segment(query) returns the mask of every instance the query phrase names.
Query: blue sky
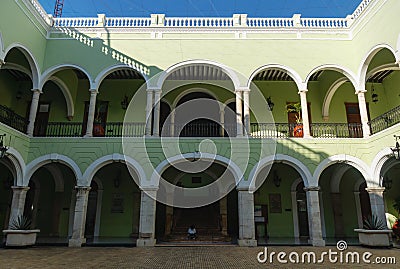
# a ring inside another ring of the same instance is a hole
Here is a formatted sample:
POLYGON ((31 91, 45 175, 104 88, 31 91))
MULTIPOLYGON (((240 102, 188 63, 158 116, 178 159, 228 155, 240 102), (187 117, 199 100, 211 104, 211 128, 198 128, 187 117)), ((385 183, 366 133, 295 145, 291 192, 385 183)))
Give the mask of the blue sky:
MULTIPOLYGON (((116 16, 147 17, 154 13, 163 13, 170 17, 174 16, 219 17, 231 17, 235 13, 245 13, 252 17, 290 17, 296 13, 302 14, 302 17, 346 17, 346 15, 351 14, 362 0, 244 0, 143 0, 64 0, 63 17, 94 17, 99 13, 105 13, 108 17, 116 16)), ((56 0, 38 0, 48 13, 52 14, 56 0)))

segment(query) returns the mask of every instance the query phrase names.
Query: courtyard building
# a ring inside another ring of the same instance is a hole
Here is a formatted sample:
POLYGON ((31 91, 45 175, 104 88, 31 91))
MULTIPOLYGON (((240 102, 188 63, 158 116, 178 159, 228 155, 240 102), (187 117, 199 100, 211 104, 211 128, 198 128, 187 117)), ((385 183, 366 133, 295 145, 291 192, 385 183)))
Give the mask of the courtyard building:
POLYGON ((62 244, 70 246, 124 244, 141 247, 185 241, 188 227, 195 224, 199 241, 248 246, 279 244, 323 246, 343 239, 352 244, 359 244, 355 229, 363 227, 363 220, 372 215, 386 220, 386 214, 398 215, 393 205, 400 196, 400 162, 392 149, 400 132, 400 26, 397 20, 400 4, 399 0, 363 0, 353 13, 344 18, 304 18, 298 13, 289 18, 252 18, 243 13, 224 18, 180 18, 157 13, 143 18, 118 18, 100 14, 94 18, 54 18, 46 13, 37 0, 16 0, 2 2, 0 12, 0 134, 7 151, 0 161, 0 230, 6 229, 17 216, 26 215, 39 230, 37 243, 62 244))

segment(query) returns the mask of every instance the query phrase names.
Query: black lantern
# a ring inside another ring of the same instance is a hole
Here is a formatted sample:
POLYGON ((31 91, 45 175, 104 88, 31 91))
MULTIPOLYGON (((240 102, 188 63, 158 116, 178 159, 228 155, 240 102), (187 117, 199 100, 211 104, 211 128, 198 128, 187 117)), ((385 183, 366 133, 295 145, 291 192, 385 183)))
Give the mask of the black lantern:
POLYGON ((386 188, 384 189, 390 190, 392 187, 392 182, 393 184, 392 180, 386 177, 384 177, 382 182, 382 186, 386 188))
POLYGON ((267 99, 268 107, 269 105, 269 110, 272 111, 274 106, 274 104, 271 98, 271 97, 270 95, 267 99))
POLYGON ((0 136, 0 159, 4 157, 8 149, 8 147, 4 146, 4 137, 7 135, 5 134, 1 135, 0 136))
POLYGON ((396 136, 395 134, 396 143, 394 148, 391 148, 392 151, 394 156, 397 159, 395 160, 400 160, 400 146, 398 140, 400 137, 400 136, 396 136))
POLYGON ((273 176, 273 182, 276 187, 280 187, 281 182, 282 180, 277 173, 276 169, 275 171, 274 169, 273 176))
POLYGON ((122 100, 121 103, 121 108, 124 110, 126 110, 129 104, 129 100, 127 95, 125 95, 122 100))

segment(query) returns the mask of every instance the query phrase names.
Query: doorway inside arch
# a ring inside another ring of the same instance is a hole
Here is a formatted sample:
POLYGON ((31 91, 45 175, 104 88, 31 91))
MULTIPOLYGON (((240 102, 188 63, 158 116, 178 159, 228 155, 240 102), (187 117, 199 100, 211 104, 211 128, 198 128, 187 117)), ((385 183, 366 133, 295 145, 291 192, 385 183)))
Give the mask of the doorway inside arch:
MULTIPOLYGON (((7 229, 8 225, 11 208, 12 196, 12 190, 11 188, 14 184, 14 178, 12 170, 14 169, 13 164, 6 158, 2 158, 4 159, 0 159, 0 231, 7 229)), ((0 240, 4 240, 4 236, 1 232, 0 240)))
MULTIPOLYGON (((206 244, 216 242, 230 244, 236 242, 238 235, 238 208, 237 191, 234 189, 217 201, 200 207, 193 207, 189 206, 185 208, 171 205, 166 205, 157 201, 156 216, 156 237, 159 243, 193 243, 193 241, 187 239, 187 234, 188 228, 193 224, 196 229, 198 237, 195 242, 201 244, 206 244)), ((162 178, 173 184, 177 187, 172 195, 172 199, 197 199, 192 194, 185 193, 185 189, 199 188, 199 192, 195 194, 201 200, 208 196, 214 195, 211 191, 205 190, 201 190, 201 188, 213 183, 225 172, 231 175, 222 164, 213 163, 207 170, 199 173, 188 173, 180 171, 174 167, 170 167, 162 174, 162 178)), ((165 189, 161 185, 158 195, 166 195, 165 189)))
POLYGON ((325 169, 321 175, 319 181, 321 188, 320 196, 322 232, 327 244, 335 244, 339 240, 345 240, 349 244, 358 244, 358 235, 354 229, 363 227, 363 220, 371 215, 371 206, 368 192, 365 190, 367 186, 364 178, 360 172, 355 168, 347 164, 338 163, 340 164, 334 164, 325 169))

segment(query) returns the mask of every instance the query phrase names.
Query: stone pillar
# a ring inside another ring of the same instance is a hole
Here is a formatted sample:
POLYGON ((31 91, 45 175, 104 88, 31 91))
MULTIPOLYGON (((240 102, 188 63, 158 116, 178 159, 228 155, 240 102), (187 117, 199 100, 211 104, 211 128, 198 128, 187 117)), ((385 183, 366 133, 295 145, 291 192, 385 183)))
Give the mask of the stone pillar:
POLYGON ((321 217, 319 199, 319 195, 320 187, 316 186, 314 187, 307 187, 303 189, 306 191, 307 198, 308 218, 309 222, 310 242, 313 246, 325 246, 325 242, 323 239, 322 232, 321 217))
POLYGON ((145 135, 147 136, 151 136, 152 122, 152 117, 153 99, 153 90, 149 90, 148 88, 147 92, 147 96, 146 113, 146 128, 145 135))
POLYGON ((173 137, 175 136, 175 110, 172 110, 170 114, 170 136, 173 137))
POLYGON ((98 92, 99 91, 92 89, 94 90, 90 90, 90 99, 88 113, 87 124, 85 137, 92 137, 93 135, 93 127, 95 114, 96 104, 96 100, 98 92))
POLYGON ((9 220, 9 224, 10 226, 15 218, 16 220, 18 216, 22 216, 24 213, 25 201, 27 192, 30 188, 28 187, 12 186, 13 195, 12 198, 11 210, 9 220))
POLYGON ((302 109, 301 114, 303 125, 303 137, 306 138, 310 138, 311 136, 310 127, 308 107, 307 96, 307 89, 303 90, 300 90, 299 92, 301 103, 301 107, 302 109))
POLYGON ((244 126, 245 134, 248 135, 250 134, 250 110, 249 95, 250 91, 248 90, 244 91, 243 92, 243 96, 244 114, 244 126))
POLYGON ((251 247, 257 246, 257 242, 255 239, 255 232, 254 209, 254 197, 253 193, 250 193, 248 189, 238 189, 238 200, 239 222, 239 235, 238 242, 239 246, 253 246, 251 247))
POLYGON ((220 125, 221 131, 220 133, 221 137, 224 137, 225 131, 225 107, 223 106, 221 107, 220 108, 220 125))
POLYGON ((376 216, 380 219, 384 221, 386 223, 385 207, 383 193, 386 189, 383 187, 370 187, 366 189, 369 194, 369 196, 371 207, 371 213, 376 216))
POLYGON ((28 121, 29 121, 27 128, 27 135, 32 136, 33 136, 35 124, 36 117, 38 109, 39 104, 39 100, 41 92, 41 90, 39 89, 32 89, 33 95, 32 94, 32 99, 30 109, 29 117, 28 121))
POLYGON ((86 238, 84 236, 85 230, 86 218, 88 199, 89 193, 91 188, 84 186, 75 186, 76 192, 76 201, 75 206, 73 226, 72 235, 71 239, 69 241, 69 247, 80 247, 86 242, 86 238))
POLYGON ((368 124, 369 121, 368 116, 367 107, 365 99, 365 90, 361 90, 357 92, 359 107, 360 114, 362 126, 363 133, 363 137, 369 137, 370 135, 370 128, 368 124))
POLYGON ((159 127, 160 121, 160 104, 161 90, 156 90, 154 93, 154 113, 153 132, 153 136, 159 136, 159 132, 160 126, 159 127))
POLYGON ((227 209, 227 196, 226 196, 220 200, 220 216, 221 222, 220 227, 221 225, 221 231, 222 235, 228 235, 228 229, 227 231, 228 226, 227 209))
POLYGON ((236 97, 236 117, 237 133, 237 137, 239 137, 243 136, 243 132, 242 113, 242 92, 241 90, 237 90, 235 91, 236 97))
POLYGON ((155 229, 156 207, 156 200, 152 197, 156 197, 157 193, 157 189, 147 189, 141 191, 141 201, 140 214, 139 233, 139 237, 137 240, 137 247, 154 247, 156 242, 155 237, 155 229))

